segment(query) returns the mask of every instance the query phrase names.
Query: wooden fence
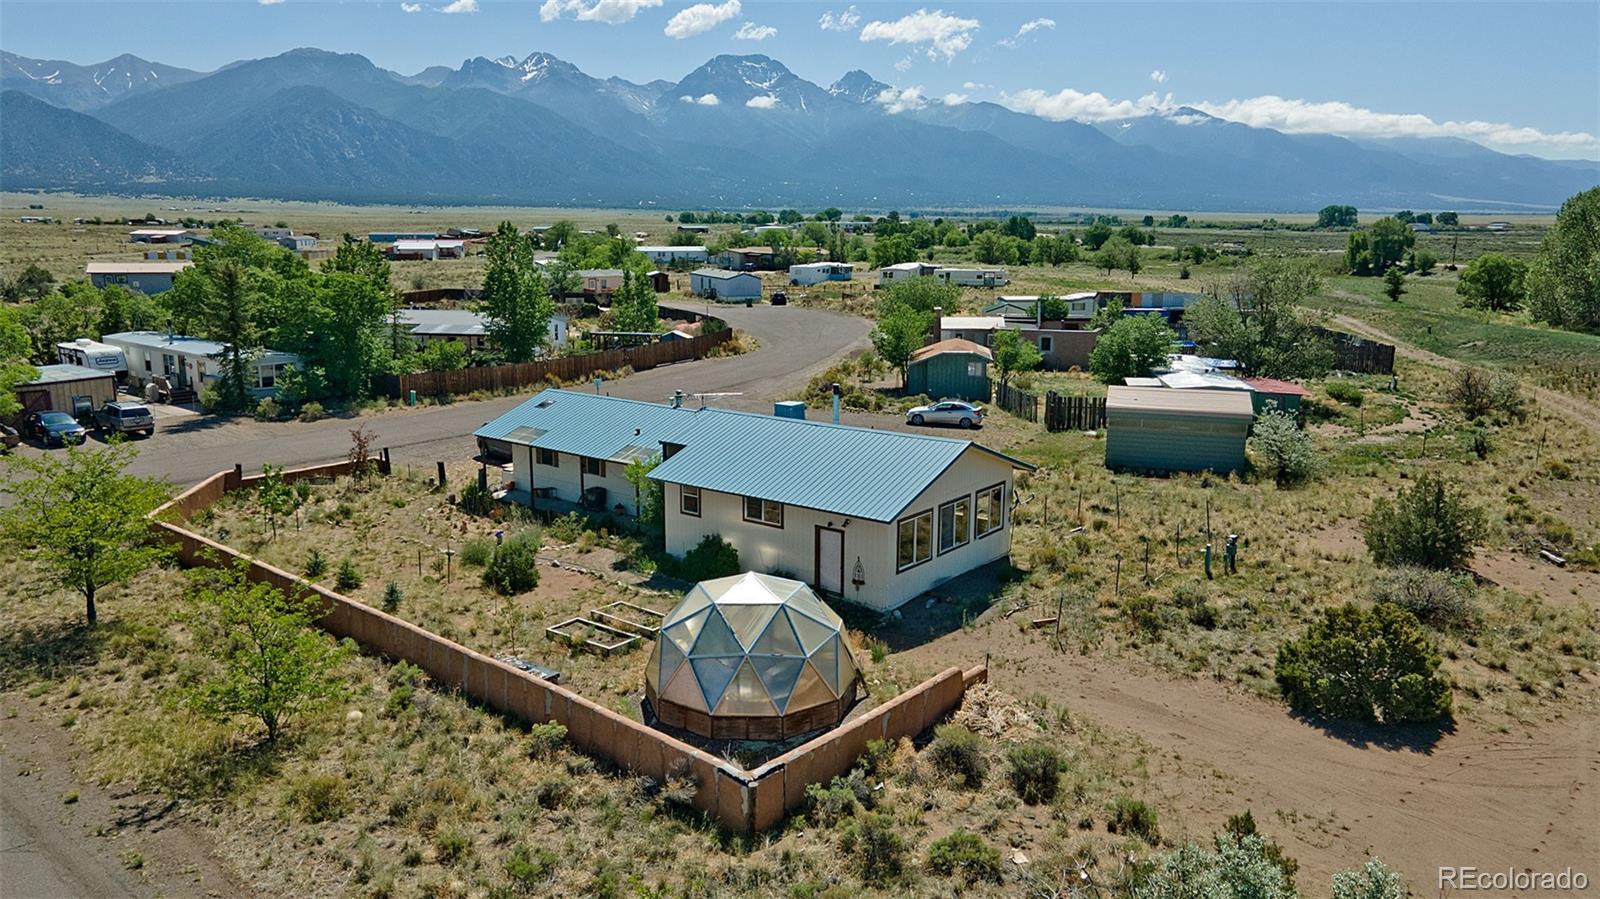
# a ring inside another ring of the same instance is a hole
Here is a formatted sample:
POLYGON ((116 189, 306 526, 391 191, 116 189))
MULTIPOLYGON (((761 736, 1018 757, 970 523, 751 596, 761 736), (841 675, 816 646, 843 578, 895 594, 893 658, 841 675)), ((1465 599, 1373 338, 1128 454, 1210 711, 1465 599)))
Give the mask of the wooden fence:
POLYGON ((1071 430, 1097 430, 1106 426, 1106 399, 1102 397, 1078 396, 1063 396, 1051 391, 1046 394, 1044 409, 1046 430, 1052 432, 1071 430))
POLYGON ((1331 341, 1335 354, 1334 368, 1338 370, 1372 374, 1393 374, 1395 347, 1347 333, 1318 328, 1320 334, 1331 341))
POLYGON ((473 288, 438 288, 434 289, 418 290, 404 292, 401 296, 402 304, 406 306, 424 306, 447 302, 466 302, 481 299, 483 291, 473 288))
POLYGON ((501 391, 546 384, 553 379, 564 381, 584 380, 596 373, 630 368, 635 371, 643 371, 662 365, 702 358, 713 349, 733 338, 732 329, 726 329, 685 340, 664 341, 641 346, 531 362, 376 377, 373 389, 376 394, 403 399, 411 390, 422 396, 458 395, 481 391, 501 391))
POLYGON ((1031 422, 1038 422, 1038 400, 1036 396, 1021 389, 1010 385, 997 384, 995 391, 995 403, 1015 417, 1031 422))

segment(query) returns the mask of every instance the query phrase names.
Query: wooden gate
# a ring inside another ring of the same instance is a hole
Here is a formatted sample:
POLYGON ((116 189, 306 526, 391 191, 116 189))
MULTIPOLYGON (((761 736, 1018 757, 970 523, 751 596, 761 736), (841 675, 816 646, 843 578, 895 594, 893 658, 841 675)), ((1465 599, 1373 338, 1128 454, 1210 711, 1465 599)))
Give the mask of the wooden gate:
POLYGON ((1098 430, 1106 425, 1106 401, 1104 397, 1075 396, 1062 396, 1050 390, 1045 397, 1045 426, 1047 431, 1056 432, 1071 430, 1098 430))

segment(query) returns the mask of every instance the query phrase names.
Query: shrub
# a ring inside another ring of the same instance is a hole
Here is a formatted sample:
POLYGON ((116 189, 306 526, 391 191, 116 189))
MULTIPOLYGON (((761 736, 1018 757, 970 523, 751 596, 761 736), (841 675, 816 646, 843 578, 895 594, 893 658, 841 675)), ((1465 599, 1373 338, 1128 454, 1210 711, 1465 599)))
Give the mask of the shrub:
POLYGON ((496 545, 493 539, 485 537, 470 539, 465 544, 461 552, 461 564, 475 567, 482 567, 487 566, 493 557, 496 545))
POLYGON ((1401 883, 1400 875, 1390 870, 1377 859, 1369 859, 1362 869, 1336 872, 1332 880, 1331 899, 1403 899, 1408 895, 1401 883))
POLYGON ((458 502, 459 508, 466 514, 477 516, 488 516, 494 509, 494 498, 489 490, 479 485, 476 480, 471 480, 461 491, 458 502))
POLYGON ((1228 816, 1224 829, 1234 842, 1242 844, 1246 838, 1255 837, 1261 841, 1261 855, 1277 867, 1282 872, 1285 883, 1292 887, 1295 876, 1298 870, 1298 861, 1292 857, 1285 854, 1280 844, 1261 835, 1258 830, 1252 812, 1247 809, 1243 814, 1228 816))
POLYGON ((987 772, 988 763, 985 755, 983 739, 966 728, 955 724, 942 724, 935 729, 935 738, 927 750, 931 764, 938 771, 955 779, 958 784, 970 788, 980 786, 987 772))
POLYGON ((1364 400, 1364 392, 1359 386, 1347 381, 1331 381, 1325 385, 1325 391, 1330 398, 1350 406, 1358 407, 1362 405, 1364 400))
POLYGON ((1273 859, 1260 838, 1255 836, 1237 837, 1225 834, 1216 836, 1213 850, 1191 842, 1153 859, 1153 867, 1135 895, 1143 899, 1189 899, 1193 897, 1252 897, 1256 899, 1294 899, 1297 895, 1292 880, 1273 859))
POLYGON ((326 573, 328 566, 326 559, 317 548, 313 548, 308 555, 304 568, 304 575, 308 578, 313 580, 321 577, 326 573))
POLYGON ((1012 787, 1023 801, 1030 805, 1047 804, 1053 800, 1057 792, 1062 759, 1058 751, 1052 746, 1037 742, 1011 746, 1007 751, 1007 777, 1012 787))
POLYGON ((989 845, 979 835, 963 830, 958 830, 933 842, 928 849, 927 866, 930 871, 946 876, 958 874, 968 883, 983 881, 998 883, 1002 880, 1001 855, 999 850, 989 845))
POLYGON ((737 549, 717 535, 707 535, 692 549, 687 553, 675 568, 685 579, 697 581, 740 574, 741 570, 737 549))
POLYGON ((1266 411, 1256 418, 1251 438, 1254 449, 1261 454, 1273 468, 1277 485, 1284 486, 1303 481, 1314 476, 1320 467, 1320 461, 1311 436, 1299 427, 1294 416, 1279 411, 1266 411))
POLYGON ((483 583, 500 594, 510 596, 533 589, 538 584, 537 555, 540 545, 540 537, 535 529, 527 529, 505 539, 503 543, 495 549, 493 556, 483 572, 483 583))
POLYGON ((1325 611, 1300 638, 1286 642, 1279 650, 1275 668, 1276 679, 1284 698, 1298 711, 1363 722, 1391 724, 1428 721, 1449 713, 1451 706, 1450 684, 1439 672, 1440 656, 1411 613, 1387 603, 1365 610, 1351 603, 1325 611))
POLYGON ((435 848, 438 860, 441 865, 452 865, 465 859, 470 853, 472 849, 472 844, 470 839, 467 835, 456 829, 448 829, 438 833, 435 838, 435 848))
POLYGON ((393 614, 398 610, 403 598, 403 593, 400 587, 393 581, 386 583, 382 599, 382 608, 386 613, 393 614))
POLYGON ((1504 372, 1493 374, 1481 369, 1462 367, 1454 372, 1446 389, 1446 399, 1470 421, 1497 414, 1519 421, 1527 417, 1526 401, 1522 394, 1520 384, 1515 376, 1504 372))
POLYGON ((556 774, 541 781, 534 787, 533 798, 542 809, 553 810, 561 808, 568 804, 574 791, 571 779, 564 774, 556 774))
POLYGON ((546 531, 553 539, 563 543, 571 543, 577 541, 587 529, 586 519, 581 513, 574 511, 552 520, 546 527, 546 531))
POLYGON ((321 403, 314 401, 310 401, 301 406, 298 417, 300 421, 308 423, 318 421, 326 417, 326 413, 325 409, 321 403))
POLYGON ((1404 566, 1382 572, 1373 587, 1371 597, 1374 603, 1388 603, 1408 611, 1423 623, 1440 628, 1462 627, 1471 621, 1472 601, 1475 586, 1468 575, 1410 566, 1404 566))
POLYGON ((1154 846, 1160 838, 1157 813, 1142 800, 1120 795, 1108 804, 1108 812, 1107 829, 1114 834, 1135 836, 1154 846))
POLYGON ((273 421, 279 418, 283 412, 275 397, 268 396, 260 400, 257 404, 254 417, 262 421, 273 421))
POLYGON ((523 844, 515 847, 505 864, 505 870, 507 877, 516 888, 525 893, 534 893, 552 879, 560 859, 555 852, 544 848, 531 849, 523 844))
POLYGON ((343 780, 330 775, 308 775, 294 783, 290 790, 290 803, 307 823, 320 823, 342 817, 348 809, 348 794, 343 780))
POLYGON ((855 854, 854 864, 864 882, 872 886, 885 886, 901 879, 904 874, 907 848, 894 820, 889 814, 873 813, 848 823, 841 838, 841 848, 846 852, 855 854))
POLYGON ((357 589, 362 585, 363 579, 352 560, 347 558, 340 562, 335 575, 335 588, 342 592, 357 589))
POLYGON ((1457 568, 1471 558, 1475 544, 1483 538, 1485 531, 1484 517, 1479 509, 1468 504, 1462 491, 1447 484, 1441 477, 1425 473, 1409 488, 1403 488, 1393 501, 1383 498, 1377 499, 1365 523, 1365 542, 1374 559, 1382 565, 1412 565, 1436 569, 1457 568))
POLYGON ((842 821, 854 818, 861 809, 863 801, 870 797, 871 789, 856 771, 854 777, 836 776, 828 784, 814 783, 806 787, 807 805, 812 821, 821 827, 832 828, 842 821))
POLYGON ((530 755, 535 758, 544 758, 553 754, 565 740, 568 734, 567 727, 557 722, 547 722, 531 725, 529 729, 530 745, 530 755))

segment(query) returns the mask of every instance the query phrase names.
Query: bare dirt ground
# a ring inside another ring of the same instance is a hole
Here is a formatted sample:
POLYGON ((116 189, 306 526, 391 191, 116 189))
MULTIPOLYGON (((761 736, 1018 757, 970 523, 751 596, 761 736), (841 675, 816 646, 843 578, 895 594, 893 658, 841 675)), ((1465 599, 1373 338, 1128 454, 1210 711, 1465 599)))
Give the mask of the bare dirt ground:
POLYGON ((1354 866, 1371 851, 1402 873, 1413 888, 1431 895, 1440 865, 1475 865, 1492 870, 1591 866, 1600 850, 1600 684, 1576 685, 1566 712, 1529 728, 1498 732, 1470 722, 1441 734, 1325 728, 1295 718, 1283 707, 1209 681, 1177 679, 1148 671, 1135 659, 1100 659, 1056 652, 1042 639, 1017 634, 1015 622, 994 621, 968 630, 957 630, 907 653, 925 662, 994 654, 990 683, 1019 697, 1038 692, 1111 729, 1131 732, 1149 745, 1150 784, 1161 796, 1159 807, 1176 812, 1184 831, 1163 828, 1166 837, 1203 839, 1232 815, 1251 808, 1264 831, 1276 835, 1301 863, 1300 884, 1315 896, 1335 870, 1354 866))
POLYGON ((0 894, 10 899, 65 899, 71 897, 219 896, 245 897, 257 894, 236 880, 213 854, 211 842, 180 805, 160 797, 104 787, 77 778, 71 770, 81 751, 53 717, 46 721, 24 705, 15 717, 5 719, 0 745, 0 894))

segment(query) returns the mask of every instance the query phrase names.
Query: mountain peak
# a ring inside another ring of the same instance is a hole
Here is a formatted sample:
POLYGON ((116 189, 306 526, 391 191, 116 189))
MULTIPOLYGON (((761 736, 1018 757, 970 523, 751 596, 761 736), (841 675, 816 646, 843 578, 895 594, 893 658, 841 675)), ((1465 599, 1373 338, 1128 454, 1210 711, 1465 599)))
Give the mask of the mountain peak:
POLYGON ((873 101, 886 90, 891 90, 890 86, 873 78, 865 71, 857 69, 846 73, 829 88, 829 93, 834 96, 860 103, 865 103, 873 101))

